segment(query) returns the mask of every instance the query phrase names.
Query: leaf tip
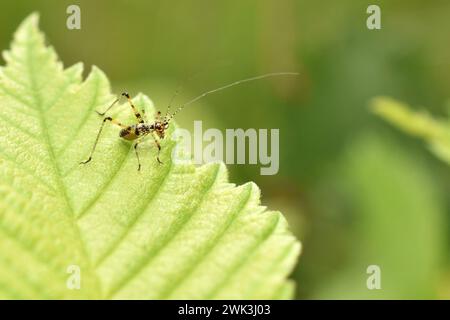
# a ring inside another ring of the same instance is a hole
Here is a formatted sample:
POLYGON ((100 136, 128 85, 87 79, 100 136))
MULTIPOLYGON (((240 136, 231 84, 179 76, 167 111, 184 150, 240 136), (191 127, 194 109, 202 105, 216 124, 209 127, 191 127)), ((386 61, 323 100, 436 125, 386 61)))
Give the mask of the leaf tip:
POLYGON ((39 27, 39 22, 40 16, 38 12, 34 12, 29 15, 22 21, 14 34, 14 40, 11 47, 18 43, 29 41, 30 38, 37 38, 42 42, 44 37, 40 32, 39 27))
POLYGON ((37 29, 39 25, 40 14, 37 12, 33 12, 24 19, 19 26, 18 30, 19 32, 22 30, 30 30, 28 29, 33 28, 37 29))
POLYGON ((88 77, 94 77, 107 78, 106 74, 98 67, 96 65, 92 65, 90 72, 88 77))
POLYGON ((228 170, 226 166, 223 162, 217 162, 215 163, 211 163, 210 165, 214 167, 217 172, 216 176, 218 177, 218 181, 221 183, 228 183, 228 170))

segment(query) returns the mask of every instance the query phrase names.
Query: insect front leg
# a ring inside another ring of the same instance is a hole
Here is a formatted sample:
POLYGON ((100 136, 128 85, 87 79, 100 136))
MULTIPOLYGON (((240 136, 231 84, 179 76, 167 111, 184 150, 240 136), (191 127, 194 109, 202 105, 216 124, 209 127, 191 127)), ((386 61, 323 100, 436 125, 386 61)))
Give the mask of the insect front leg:
POLYGON ((93 147, 91 151, 88 159, 84 161, 80 162, 80 164, 85 164, 91 161, 92 160, 92 156, 95 150, 97 145, 104 126, 107 121, 108 121, 124 129, 128 127, 127 126, 122 124, 118 121, 110 117, 105 117, 101 125, 95 140, 93 147))

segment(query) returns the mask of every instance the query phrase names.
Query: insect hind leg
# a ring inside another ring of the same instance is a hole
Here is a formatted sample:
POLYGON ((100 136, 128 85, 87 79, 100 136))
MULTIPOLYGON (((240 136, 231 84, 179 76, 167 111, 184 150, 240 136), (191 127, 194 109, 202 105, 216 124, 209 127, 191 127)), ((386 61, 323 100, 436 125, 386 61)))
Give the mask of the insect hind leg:
POLYGON ((97 145, 101 134, 105 124, 108 121, 124 129, 128 127, 127 126, 122 124, 118 121, 110 117, 105 117, 101 125, 95 140, 93 147, 91 151, 88 159, 84 161, 80 162, 80 164, 86 164, 92 160, 92 156, 95 151, 97 145))
MULTIPOLYGON (((124 92, 120 95, 122 96, 126 98, 127 98, 129 104, 132 110, 135 117, 139 123, 144 123, 145 121, 145 110, 142 111, 142 116, 141 114, 137 109, 133 103, 129 94, 127 93, 129 92, 124 92)), ((100 116, 104 116, 111 108, 113 108, 120 99, 120 97, 119 97, 103 112, 96 111, 100 116)))
POLYGON ((122 95, 122 96, 126 97, 130 106, 131 107, 135 117, 139 123, 143 123, 145 122, 142 116, 135 106, 134 105, 129 94, 127 92, 123 92, 122 95))

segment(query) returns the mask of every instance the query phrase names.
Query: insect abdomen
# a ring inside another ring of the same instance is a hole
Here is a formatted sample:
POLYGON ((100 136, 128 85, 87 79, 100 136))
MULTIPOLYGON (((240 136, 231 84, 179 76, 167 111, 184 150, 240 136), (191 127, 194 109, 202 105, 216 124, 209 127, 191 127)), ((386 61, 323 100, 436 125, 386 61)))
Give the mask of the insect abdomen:
POLYGON ((131 127, 127 127, 129 128, 123 129, 121 130, 119 134, 120 137, 126 140, 135 140, 138 136, 135 129, 131 127))

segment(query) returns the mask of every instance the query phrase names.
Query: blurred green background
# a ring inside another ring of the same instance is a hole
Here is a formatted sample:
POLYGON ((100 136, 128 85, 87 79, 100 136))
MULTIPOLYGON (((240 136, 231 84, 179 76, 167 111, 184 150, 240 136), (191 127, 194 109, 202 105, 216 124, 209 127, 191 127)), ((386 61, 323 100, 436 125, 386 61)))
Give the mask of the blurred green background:
POLYGON ((8 48, 12 34, 22 20, 33 11, 40 12, 42 29, 66 66, 82 60, 88 73, 92 65, 97 65, 110 77, 114 91, 145 92, 163 112, 179 84, 182 88, 175 104, 184 102, 202 92, 238 79, 273 71, 299 71, 300 77, 272 78, 242 85, 210 96, 191 106, 177 117, 180 126, 191 128, 193 119, 203 120, 203 128, 280 128, 280 172, 274 176, 259 176, 259 166, 229 165, 231 181, 238 183, 253 180, 262 188, 262 203, 287 215, 292 231, 302 240, 303 252, 298 265, 292 276, 297 282, 297 298, 353 298, 450 298, 450 261, 449 248, 450 216, 450 169, 428 153, 421 142, 406 136, 369 112, 368 105, 371 98, 378 95, 389 95, 415 106, 422 106, 437 116, 447 116, 450 81, 450 4, 449 0, 419 1, 330 1, 271 0, 225 1, 191 0, 183 1, 34 1, 16 0, 0 4, 0 49, 8 48), (371 31, 366 28, 366 8, 371 4, 380 4, 382 12, 382 30, 371 31), (66 9, 71 3, 81 6, 81 30, 68 30, 66 9), (373 263, 381 268, 381 290, 368 290, 366 268, 373 263))

